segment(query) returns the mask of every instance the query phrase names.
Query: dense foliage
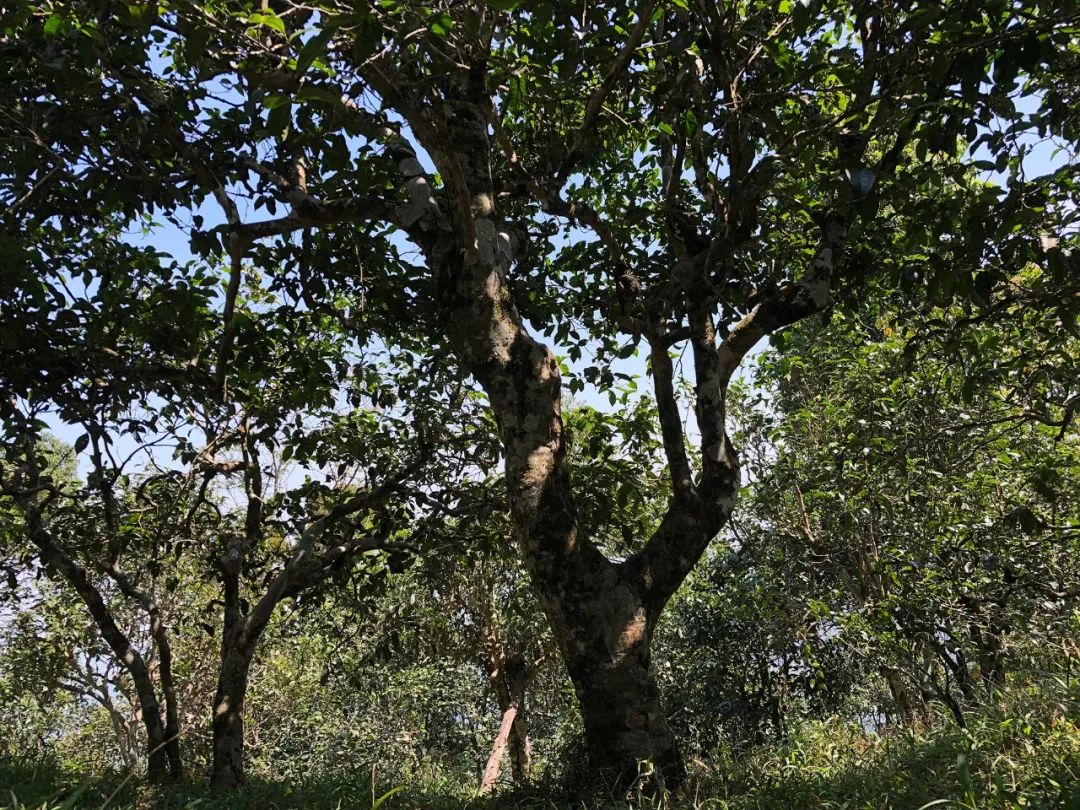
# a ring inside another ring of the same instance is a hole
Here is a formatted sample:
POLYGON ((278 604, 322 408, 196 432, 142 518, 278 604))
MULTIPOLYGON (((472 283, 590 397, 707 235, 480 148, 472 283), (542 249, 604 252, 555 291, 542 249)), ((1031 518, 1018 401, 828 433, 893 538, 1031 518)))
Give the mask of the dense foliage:
POLYGON ((1061 2, 650 2, 640 3, 209 0, 144 4, 59 0, 0 7, 0 566, 0 779, 13 783, 13 803, 334 806, 588 801, 747 806, 1069 805, 1080 800, 1077 668, 1080 656, 1080 238, 1076 200, 1080 135, 1080 10, 1061 2))

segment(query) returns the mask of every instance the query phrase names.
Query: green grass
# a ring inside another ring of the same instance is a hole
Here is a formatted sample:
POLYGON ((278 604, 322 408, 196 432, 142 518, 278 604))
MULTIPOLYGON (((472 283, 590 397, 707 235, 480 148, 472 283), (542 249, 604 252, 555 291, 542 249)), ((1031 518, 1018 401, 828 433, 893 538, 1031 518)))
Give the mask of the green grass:
POLYGON ((122 776, 94 777, 45 768, 35 770, 0 764, 0 810, 182 810, 345 810, 356 808, 388 810, 392 808, 423 807, 435 810, 449 810, 463 806, 461 797, 404 786, 377 786, 373 792, 368 775, 354 772, 296 782, 253 779, 239 790, 212 791, 199 783, 187 783, 166 788, 153 788, 137 780, 125 780, 122 776))
POLYGON ((838 810, 916 810, 923 807, 1010 808, 1034 807, 1080 809, 1080 694, 1062 690, 1055 695, 1034 689, 1014 691, 1003 704, 971 717, 965 730, 943 717, 918 732, 897 730, 884 734, 867 733, 856 725, 835 721, 803 724, 784 745, 763 748, 701 779, 696 806, 735 810, 797 808, 828 808, 838 810))
MULTIPOLYGON (((857 725, 837 720, 804 723, 782 744, 763 746, 740 758, 725 754, 692 764, 692 777, 684 795, 665 801, 618 802, 613 799, 591 801, 590 806, 647 808, 661 806, 691 810, 770 810, 820 808, 827 810, 912 810, 942 808, 1057 808, 1080 810, 1080 695, 1061 689, 1054 696, 1033 688, 1012 692, 1006 702, 970 719, 967 729, 959 729, 944 716, 917 732, 895 730, 885 734, 868 733, 857 725)), ((445 786, 370 784, 370 773, 357 771, 324 775, 301 782, 253 781, 240 790, 218 794, 193 783, 158 792, 132 780, 120 786, 120 776, 92 777, 55 768, 32 768, 0 763, 0 810, 252 810, 350 810, 356 808, 448 810, 452 808, 547 810, 572 806, 535 791, 518 790, 483 799, 445 786)))

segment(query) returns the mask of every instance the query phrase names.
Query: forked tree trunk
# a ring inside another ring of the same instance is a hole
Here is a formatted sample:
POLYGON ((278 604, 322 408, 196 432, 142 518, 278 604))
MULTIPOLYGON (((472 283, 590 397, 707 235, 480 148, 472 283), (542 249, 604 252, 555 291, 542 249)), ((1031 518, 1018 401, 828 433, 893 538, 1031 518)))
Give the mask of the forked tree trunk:
MULTIPOLYGON (((446 263, 440 273, 445 301, 458 311, 448 330, 454 343, 488 393, 503 429, 509 498, 523 557, 568 669, 582 709, 590 760, 597 782, 612 788, 632 787, 645 761, 657 777, 650 781, 650 790, 676 783, 681 771, 674 741, 660 705, 659 692, 651 667, 649 641, 659 610, 705 547, 701 542, 685 556, 664 553, 659 544, 635 564, 610 562, 580 531, 574 498, 563 460, 560 378, 554 354, 522 331, 515 312, 493 283, 505 270, 482 264, 461 266, 459 257, 436 256, 446 263), (650 594, 647 601, 642 590, 648 581, 650 594)), ((481 220, 484 232, 497 239, 491 223, 481 220)))
MULTIPOLYGON (((430 112, 375 70, 364 74, 378 93, 397 107, 434 160, 448 187, 443 209, 409 143, 400 139, 388 145, 407 187, 409 201, 398 210, 400 222, 425 255, 435 278, 444 328, 458 357, 487 393, 500 430, 506 461, 506 478, 516 540, 575 687, 583 715, 590 760, 598 778, 618 787, 633 786, 642 763, 655 772, 649 790, 675 785, 682 772, 675 742, 662 710, 650 654, 650 637, 663 607, 730 516, 739 490, 738 463, 725 431, 726 388, 741 359, 765 334, 827 306, 832 258, 847 231, 844 222, 828 220, 822 227, 821 244, 800 282, 735 327, 718 351, 712 300, 693 291, 687 326, 695 365, 695 399, 701 459, 698 476, 691 475, 668 352, 677 338, 668 336, 666 319, 650 325, 654 380, 672 490, 669 510, 642 550, 622 563, 608 560, 579 525, 574 493, 565 463, 560 366, 553 352, 528 334, 507 281, 515 258, 528 254, 528 232, 499 219, 491 171, 490 98, 482 70, 452 72, 439 81, 443 100, 430 112)), ((630 269, 612 261, 620 276, 612 281, 623 317, 634 319, 634 291, 641 285, 630 269)), ((689 276, 698 277, 697 265, 688 258, 682 263, 689 276)), ((634 29, 642 36, 646 22, 634 29)))
MULTIPOLYGON (((633 786, 642 770, 654 773, 646 788, 656 790, 675 785, 681 774, 678 752, 660 704, 659 692, 651 665, 649 641, 661 608, 706 546, 705 532, 698 527, 691 548, 654 543, 636 560, 612 563, 582 534, 564 459, 561 411, 561 385, 557 362, 551 351, 524 332, 514 309, 497 287, 505 268, 481 263, 461 265, 460 257, 440 255, 431 247, 434 257, 442 261, 443 298, 455 315, 447 327, 452 340, 490 397, 503 431, 509 499, 524 560, 571 677, 582 710, 590 762, 597 784, 617 792, 633 786)), ((477 220, 477 226, 492 242, 483 254, 499 256, 508 240, 499 238, 489 220, 477 220)))
MULTIPOLYGON (((212 718, 212 758, 210 782, 212 788, 234 788, 244 783, 244 710, 250 670, 257 646, 279 603, 325 580, 337 570, 340 562, 359 550, 383 546, 361 545, 358 541, 334 549, 321 556, 312 556, 313 545, 332 521, 330 512, 310 522, 301 533, 298 545, 289 561, 267 586, 261 597, 249 610, 241 596, 241 578, 246 550, 258 546, 263 520, 262 481, 257 452, 252 442, 244 446, 245 484, 248 494, 244 533, 226 539, 223 555, 218 562, 222 576, 223 614, 219 677, 212 718)), ((355 511, 376 500, 363 494, 342 505, 355 511)))

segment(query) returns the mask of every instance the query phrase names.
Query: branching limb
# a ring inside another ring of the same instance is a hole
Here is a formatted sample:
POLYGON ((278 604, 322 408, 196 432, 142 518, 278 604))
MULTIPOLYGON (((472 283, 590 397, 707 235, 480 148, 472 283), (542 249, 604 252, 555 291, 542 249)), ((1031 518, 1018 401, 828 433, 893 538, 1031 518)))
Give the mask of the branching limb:
POLYGON ((826 309, 831 303, 831 284, 836 256, 847 234, 847 224, 837 218, 827 218, 823 225, 818 247, 810 266, 800 281, 773 289, 759 296, 754 308, 737 324, 733 327, 717 351, 721 385, 726 386, 746 354, 763 338, 783 327, 826 309))
POLYGON ((354 495, 310 523, 301 533, 297 547, 283 569, 278 574, 244 620, 241 645, 253 645, 269 621, 277 605, 285 598, 302 590, 301 583, 313 584, 321 579, 310 579, 311 572, 326 568, 342 556, 355 554, 365 550, 391 546, 385 536, 367 536, 348 541, 328 551, 320 558, 312 559, 314 546, 330 529, 344 523, 344 533, 348 535, 358 530, 357 521, 349 519, 359 513, 369 511, 381 505, 397 492, 405 480, 420 470, 422 465, 419 460, 400 470, 377 487, 354 495))
POLYGON ((587 103, 584 118, 571 143, 571 147, 557 173, 556 186, 561 185, 570 174, 575 164, 594 134, 596 120, 607 98, 626 71, 634 54, 640 45, 651 20, 655 2, 647 2, 638 10, 638 21, 620 50, 603 81, 594 92, 587 103))

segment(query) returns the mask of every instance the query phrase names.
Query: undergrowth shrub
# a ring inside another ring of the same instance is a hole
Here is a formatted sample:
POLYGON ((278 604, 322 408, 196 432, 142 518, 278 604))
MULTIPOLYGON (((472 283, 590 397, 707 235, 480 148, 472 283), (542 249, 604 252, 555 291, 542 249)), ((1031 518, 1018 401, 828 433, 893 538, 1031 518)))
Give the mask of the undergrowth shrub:
POLYGON ((804 810, 915 810, 937 808, 1059 808, 1080 810, 1080 690, 1075 682, 1060 677, 1014 685, 978 711, 969 711, 963 729, 942 711, 916 729, 873 729, 840 717, 793 723, 785 739, 740 753, 720 748, 712 756, 693 761, 687 787, 680 796, 622 801, 609 794, 573 802, 559 796, 552 780, 483 798, 452 783, 395 785, 377 777, 373 789, 371 767, 338 770, 297 779, 255 780, 238 791, 216 793, 192 783, 161 792, 114 774, 94 777, 78 771, 50 765, 25 766, 0 761, 0 810, 338 810, 361 808, 448 810, 455 808, 542 810, 576 807, 619 807, 630 810, 666 807, 675 810, 804 810))

